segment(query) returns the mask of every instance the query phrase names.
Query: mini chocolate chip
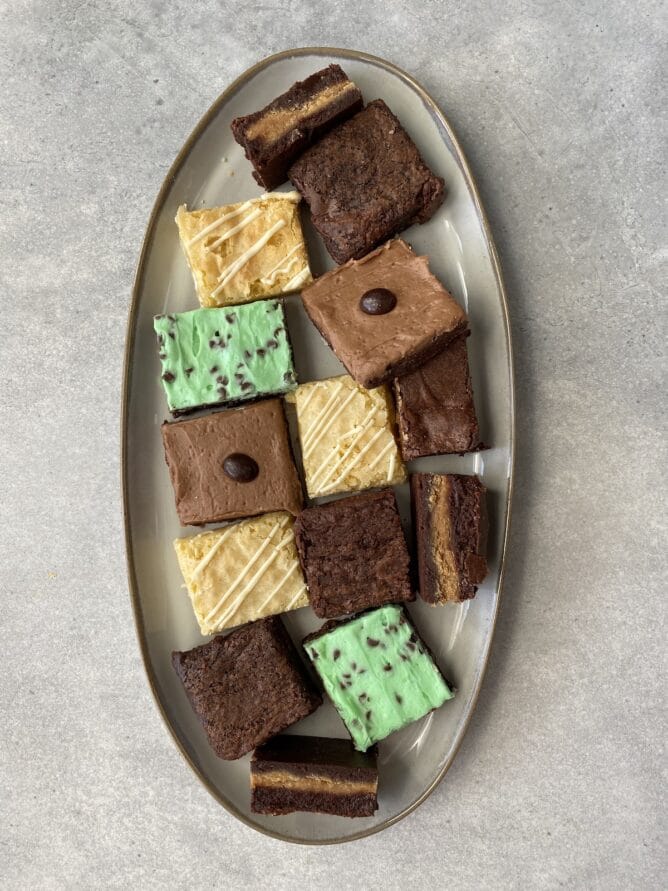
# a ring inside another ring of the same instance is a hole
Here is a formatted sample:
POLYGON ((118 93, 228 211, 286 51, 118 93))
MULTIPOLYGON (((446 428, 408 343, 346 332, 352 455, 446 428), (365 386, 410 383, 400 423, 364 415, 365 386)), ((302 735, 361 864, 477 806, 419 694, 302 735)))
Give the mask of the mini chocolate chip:
POLYGON ((416 645, 413 641, 409 640, 406 645, 411 651, 415 651, 416 649, 416 645))
POLYGON ((358 698, 360 702, 362 702, 366 701, 368 697, 367 693, 363 692, 359 694, 358 698))
POLYGON ((247 360, 248 359, 252 358, 252 353, 248 350, 244 350, 244 356, 247 360))
POLYGON ((229 384, 229 380, 227 376, 223 375, 224 376, 218 376, 216 379, 217 382, 226 386, 229 384))
POLYGON ((310 654, 313 659, 315 659, 319 658, 319 654, 315 649, 311 649, 310 654))
POLYGON ((406 620, 403 614, 399 616, 399 624, 405 624, 406 622, 406 620))
POLYGON ((358 670, 357 669, 357 665, 355 661, 351 662, 351 669, 354 671, 358 670))
POLYGON ((359 674, 361 674, 366 673, 366 669, 364 668, 359 668, 358 673, 359 674))
POLYGON ((226 399, 228 397, 228 393, 227 388, 223 385, 218 385, 218 386, 217 390, 219 395, 222 399, 226 399))
POLYGON ((375 647, 379 646, 380 642, 379 640, 369 637, 367 637, 366 641, 368 646, 371 647, 375 647))
POLYGON ((170 383, 174 381, 175 380, 175 376, 172 372, 168 371, 165 371, 162 376, 162 378, 165 382, 170 383))
POLYGON ((215 337, 220 337, 220 333, 219 331, 215 331, 215 333, 214 331, 215 337))
POLYGON ((186 368, 184 373, 185 373, 188 378, 192 373, 194 369, 192 368, 194 367, 188 367, 190 368, 186 368))
POLYGON ((283 378, 284 382, 286 382, 291 383, 295 381, 295 377, 293 372, 288 372, 284 373, 283 378))
POLYGON ((168 314, 167 316, 168 320, 169 320, 174 323, 176 322, 176 317, 172 314, 168 314))
POLYGON ((242 453, 234 453, 227 456, 223 462, 223 469, 226 475, 236 482, 245 483, 252 481, 258 476, 259 470, 257 462, 249 456, 242 453))
POLYGON ((168 335, 171 339, 175 340, 175 336, 173 332, 169 330, 168 335))
POLYGON ((283 326, 278 326, 273 332, 273 337, 275 338, 279 336, 279 334, 285 331, 285 327, 283 326))
POLYGON ((157 340, 158 344, 162 346, 164 343, 164 334, 160 333, 157 336, 157 340))
POLYGON ((260 357, 264 357, 266 354, 266 350, 262 348, 258 348, 256 351, 257 355, 260 357))
POLYGON ((365 712, 365 717, 366 721, 369 721, 371 717, 372 713, 372 710, 367 710, 366 714, 365 712))
POLYGON ((408 661, 408 657, 405 654, 401 653, 400 656, 401 660, 404 661, 408 661))
POLYGON ((360 299, 360 308, 366 315, 383 315, 388 313, 394 309, 397 303, 397 298, 393 292, 385 288, 376 288, 365 292, 360 299))
POLYGON ((244 380, 244 375, 237 372, 234 376, 237 381, 240 382, 244 380))
POLYGON ((159 359, 161 360, 165 360, 167 357, 166 353, 162 352, 160 352, 159 355, 159 359))
POLYGON ((361 724, 360 720, 358 718, 354 718, 352 721, 353 724, 357 726, 360 726, 361 724))
POLYGON ((267 349, 277 349, 279 345, 277 341, 274 338, 270 339, 266 342, 267 349))
POLYGON ((396 693, 395 694, 395 698, 398 704, 402 704, 403 700, 400 694, 396 693))
POLYGON ((235 321, 236 315, 235 313, 230 313, 225 315, 225 318, 228 323, 231 324, 235 321))
POLYGON ((244 367, 244 363, 243 362, 239 362, 241 363, 238 363, 237 368, 241 368, 244 367))
POLYGON ((349 673, 344 673, 343 672, 342 677, 346 679, 349 679, 353 676, 349 673))
POLYGON ((243 381, 240 385, 241 389, 244 390, 250 390, 250 389, 254 390, 255 388, 254 384, 248 381, 243 381))
POLYGON ((165 318, 165 315, 163 314, 159 314, 155 316, 155 319, 161 319, 165 318))
POLYGON ((280 308, 280 302, 278 301, 274 301, 273 306, 274 309, 277 310, 280 308))
POLYGON ((411 633, 409 640, 410 642, 417 643, 417 637, 415 633, 411 633))
POLYGON ((340 682, 339 687, 340 685, 340 689, 345 691, 346 689, 346 684, 342 682, 340 682))
POLYGON ((387 662, 384 666, 384 671, 388 672, 391 671, 392 671, 392 665, 388 663, 387 662))
POLYGON ((338 648, 333 651, 332 657, 334 661, 338 660, 341 654, 341 652, 338 648))
POLYGON ((210 373, 213 374, 214 374, 219 370, 217 365, 215 365, 210 368, 210 373))

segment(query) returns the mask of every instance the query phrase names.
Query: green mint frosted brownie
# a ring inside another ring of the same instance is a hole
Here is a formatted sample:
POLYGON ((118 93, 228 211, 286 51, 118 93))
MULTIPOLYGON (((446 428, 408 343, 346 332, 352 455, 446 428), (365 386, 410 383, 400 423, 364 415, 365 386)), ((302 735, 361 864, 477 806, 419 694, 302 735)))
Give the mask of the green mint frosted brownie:
POLYGON ((272 300, 222 308, 200 309, 188 312, 156 316, 154 322, 162 368, 162 379, 170 411, 176 416, 200 407, 237 402, 262 396, 286 392, 296 387, 296 379, 283 308, 280 302, 272 300))
POLYGON ((356 748, 364 752, 374 743, 422 717, 452 698, 454 694, 400 606, 388 605, 359 615, 349 620, 327 622, 320 630, 306 637, 303 645, 322 681, 325 689, 350 733, 356 748))

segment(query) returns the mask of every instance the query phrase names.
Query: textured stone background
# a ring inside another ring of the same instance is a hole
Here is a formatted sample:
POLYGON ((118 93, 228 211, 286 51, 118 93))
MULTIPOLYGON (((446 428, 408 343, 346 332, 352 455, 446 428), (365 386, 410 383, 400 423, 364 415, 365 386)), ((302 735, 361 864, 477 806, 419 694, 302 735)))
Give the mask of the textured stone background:
POLYGON ((659 0, 452 2, 386 0, 371 13, 358 1, 265 3, 0 0, 0 242, 2 395, 0 399, 2 664, 0 687, 0 872, 3 888, 184 887, 489 888, 660 888, 668 866, 662 842, 661 738, 664 678, 665 526, 661 525, 663 436, 660 360, 666 331, 658 312, 665 257, 660 248, 665 172, 665 20, 659 0), (463 142, 480 185, 505 268, 517 359, 519 443, 513 533, 501 620, 481 701, 456 762, 438 792, 413 816, 380 836, 337 849, 300 849, 259 836, 227 816, 198 783, 173 747, 152 703, 136 646, 125 575, 119 499, 119 404, 124 334, 133 271, 148 214, 165 172, 196 120, 230 80, 262 56, 292 46, 318 44, 354 47, 384 56, 412 72, 441 103, 463 142))

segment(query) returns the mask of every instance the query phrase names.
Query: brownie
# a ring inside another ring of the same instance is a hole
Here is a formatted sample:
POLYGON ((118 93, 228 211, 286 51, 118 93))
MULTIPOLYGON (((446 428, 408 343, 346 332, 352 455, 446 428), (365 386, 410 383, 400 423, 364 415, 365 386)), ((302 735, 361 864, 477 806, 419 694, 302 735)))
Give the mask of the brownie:
POLYGON ((303 499, 301 487, 292 455, 282 402, 276 398, 233 410, 213 413, 203 417, 172 423, 164 423, 161 429, 166 459, 175 494, 177 512, 182 525, 200 525, 241 517, 249 517, 272 511, 284 510, 296 515, 301 510, 303 499))
POLYGON ((406 461, 425 456, 476 451, 485 448, 481 441, 473 398, 465 335, 455 339, 440 353, 417 369, 396 379, 393 384, 397 415, 398 437, 403 457, 406 461))
POLYGON ((239 758, 274 735, 310 714, 322 704, 322 699, 315 689, 279 617, 269 617, 239 628, 225 637, 217 637, 204 645, 185 652, 173 652, 172 663, 184 686, 192 706, 204 728, 214 752, 223 759, 232 760, 239 758))
POLYGON ((468 328, 466 313, 430 271, 427 256, 417 256, 408 244, 400 239, 393 239, 359 260, 353 260, 323 275, 301 292, 302 300, 310 318, 354 379, 365 388, 370 389, 416 368, 443 349, 452 339, 468 328))
POLYGON ((477 588, 487 574, 486 552, 487 520, 484 486, 476 476, 417 473, 410 476, 410 485, 414 532, 417 550, 420 596, 429 603, 459 602, 474 598, 477 588))
POLYGON ((392 602, 414 600, 409 577, 409 556, 393 490, 388 489, 350 497, 307 509, 298 516, 294 528, 298 554, 306 579, 309 601, 316 615, 322 618, 335 617, 392 602))
POLYGON ((305 152, 287 174, 309 204, 314 225, 334 260, 340 264, 362 256, 397 232, 415 223, 424 223, 433 215, 444 199, 444 182, 427 167, 415 145, 398 120, 382 100, 376 99, 305 152))
POLYGON ((252 812, 275 815, 304 811, 350 817, 372 816, 377 809, 377 787, 378 783, 377 750, 375 746, 365 753, 357 752, 349 740, 306 736, 288 735, 275 737, 254 751, 250 771, 252 812))
POLYGON ((363 104, 362 94, 338 65, 333 64, 296 83, 261 110, 232 120, 231 128, 235 139, 244 149, 246 157, 254 167, 253 177, 263 188, 272 189, 286 181, 289 166, 306 148, 329 130, 361 109, 363 104))

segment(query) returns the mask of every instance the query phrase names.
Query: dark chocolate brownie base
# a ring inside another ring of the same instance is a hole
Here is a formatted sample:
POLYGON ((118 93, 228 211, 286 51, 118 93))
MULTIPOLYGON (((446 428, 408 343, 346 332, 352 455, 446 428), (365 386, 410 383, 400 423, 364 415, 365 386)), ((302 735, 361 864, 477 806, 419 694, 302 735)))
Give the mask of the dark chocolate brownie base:
POLYGON ((342 795, 327 793, 313 793, 291 790, 289 795, 282 791, 271 788, 258 788, 252 791, 251 804, 251 812, 276 816, 297 812, 312 812, 353 818, 373 816, 378 807, 376 796, 371 794, 342 795))

